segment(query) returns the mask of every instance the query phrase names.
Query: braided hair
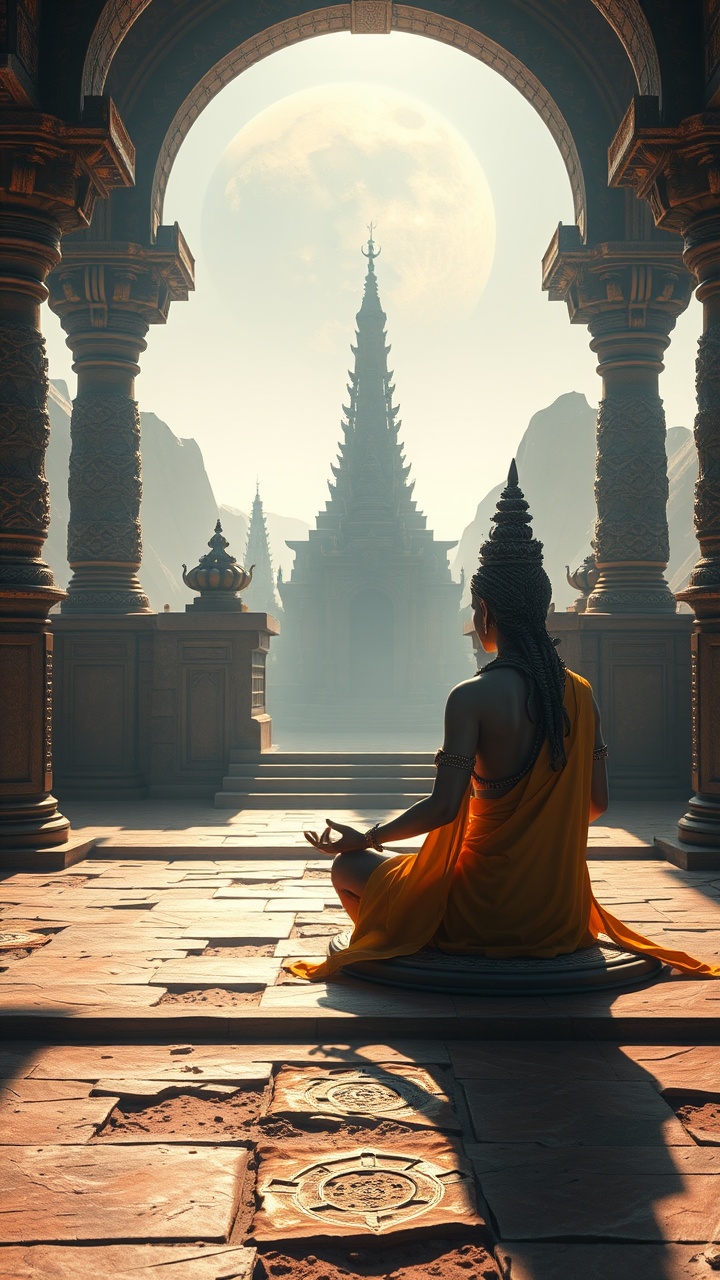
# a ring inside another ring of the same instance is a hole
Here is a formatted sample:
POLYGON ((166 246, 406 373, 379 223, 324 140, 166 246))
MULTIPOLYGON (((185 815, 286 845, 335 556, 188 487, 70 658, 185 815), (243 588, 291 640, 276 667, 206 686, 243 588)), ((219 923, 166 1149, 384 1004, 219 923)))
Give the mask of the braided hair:
POLYGON ((486 665, 485 671, 501 666, 510 666, 520 670, 530 682, 536 693, 539 720, 538 733, 541 741, 548 740, 552 768, 556 771, 564 767, 566 758, 563 739, 569 729, 568 715, 564 707, 565 667, 547 630, 546 619, 551 600, 551 583, 543 567, 542 543, 533 537, 528 505, 519 486, 516 464, 512 461, 507 484, 498 502, 489 537, 480 549, 480 566, 471 581, 473 598, 484 601, 507 646, 503 656, 486 665))

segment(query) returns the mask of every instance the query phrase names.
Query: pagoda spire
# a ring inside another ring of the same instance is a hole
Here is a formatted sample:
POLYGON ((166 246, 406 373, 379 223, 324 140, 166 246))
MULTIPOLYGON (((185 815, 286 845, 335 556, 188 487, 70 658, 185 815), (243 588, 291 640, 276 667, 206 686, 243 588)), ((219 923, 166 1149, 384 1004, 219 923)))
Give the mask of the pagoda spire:
POLYGON ((394 537, 408 527, 425 528, 425 518, 417 511, 399 432, 398 408, 393 401, 394 387, 392 371, 388 369, 389 346, 386 339, 386 315, 381 305, 375 263, 381 252, 376 246, 371 222, 367 244, 360 249, 367 262, 362 303, 356 317, 356 344, 350 346, 354 356, 354 368, 349 372, 348 403, 343 406, 342 437, 337 463, 332 466, 333 479, 330 483, 330 500, 318 519, 318 529, 333 527, 348 537, 372 526, 373 537, 394 537))
POLYGON ((266 520, 259 488, 259 481, 256 481, 256 492, 253 502, 245 554, 245 562, 256 566, 251 586, 244 592, 244 599, 249 609, 255 612, 266 612, 278 618, 281 611, 275 590, 275 583, 266 520))

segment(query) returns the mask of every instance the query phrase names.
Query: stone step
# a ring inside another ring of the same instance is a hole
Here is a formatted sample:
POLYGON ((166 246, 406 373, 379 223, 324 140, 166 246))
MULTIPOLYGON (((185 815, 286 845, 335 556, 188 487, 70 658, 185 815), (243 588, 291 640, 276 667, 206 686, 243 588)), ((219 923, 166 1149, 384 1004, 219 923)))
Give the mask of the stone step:
POLYGON ((406 809, 417 801, 420 793, 368 792, 350 793, 346 791, 331 792, 323 791, 294 792, 286 791, 256 792, 236 791, 219 791, 215 796, 215 807, 222 808, 281 810, 316 810, 325 808, 354 810, 369 809, 381 811, 406 809))
POLYGON ((249 761, 243 751, 233 750, 230 753, 230 763, 258 765, 345 765, 400 765, 432 765, 433 753, 428 751, 386 752, 357 752, 333 751, 329 752, 311 751, 293 752, 271 751, 249 761))
POLYGON ((371 777, 357 777, 350 774, 342 777, 319 778, 311 776, 285 778, 281 780, 261 776, 245 779, 227 775, 223 781, 223 791, 231 791, 239 794, 249 792, 273 794, 279 790, 284 792, 333 793, 357 794, 366 792, 381 793, 401 791, 419 795, 427 795, 432 788, 433 779, 418 779, 371 777))
POLYGON ((312 777, 320 780, 338 777, 377 778, 383 776, 390 778, 412 778, 433 779, 435 775, 433 763, 413 764, 366 764, 358 765, 344 761, 334 764, 303 763, 291 764, 279 764, 262 761, 258 763, 246 762, 230 762, 227 776, 235 778, 291 778, 312 777))

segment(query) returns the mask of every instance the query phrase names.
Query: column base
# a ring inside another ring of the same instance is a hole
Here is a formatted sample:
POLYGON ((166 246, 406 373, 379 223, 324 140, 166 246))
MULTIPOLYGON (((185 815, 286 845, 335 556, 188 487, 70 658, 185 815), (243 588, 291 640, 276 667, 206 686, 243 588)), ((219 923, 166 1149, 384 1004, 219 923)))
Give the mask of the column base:
POLYGON ((81 861, 93 851, 97 842, 96 837, 85 837, 78 835, 72 835, 67 842, 46 848, 30 849, 16 848, 0 849, 0 870, 16 870, 26 872, 46 872, 62 870, 81 861))
POLYGON ((715 848, 686 844, 674 841, 656 838, 655 845, 665 859, 680 869, 690 871, 720 870, 720 843, 715 848))
POLYGON ((93 616, 118 614, 123 615, 152 613, 148 598, 140 592, 106 591, 81 590, 70 593, 60 608, 63 614, 93 616))
POLYGON ((677 610, 676 601, 664 577, 664 566, 649 566, 645 564, 613 564, 600 567, 600 578, 587 600, 586 613, 627 614, 674 614, 677 610))
POLYGON ((12 804, 4 806, 0 801, 0 851, 39 850, 64 844, 70 839, 70 822, 58 811, 56 798, 51 795, 29 797, 24 801, 13 800, 12 804))
POLYGON ((137 574, 138 564, 102 562, 72 563, 73 575, 68 586, 67 596, 61 606, 61 613, 76 615, 108 615, 147 614, 152 612, 147 596, 143 592, 137 574))
POLYGON ((678 824, 678 840, 684 845, 720 848, 720 797, 698 793, 691 797, 687 811, 678 824))

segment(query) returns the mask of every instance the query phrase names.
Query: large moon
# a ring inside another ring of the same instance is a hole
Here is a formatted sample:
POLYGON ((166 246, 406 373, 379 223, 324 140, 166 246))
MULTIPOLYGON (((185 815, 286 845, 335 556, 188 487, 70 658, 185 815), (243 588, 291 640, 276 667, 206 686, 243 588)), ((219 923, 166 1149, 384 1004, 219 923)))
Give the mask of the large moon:
POLYGON ((392 317, 428 324, 462 320, 476 308, 491 270, 495 244, 495 218, 491 193, 477 156, 449 121, 410 95, 371 83, 328 84, 290 95, 248 121, 225 150, 209 185, 203 213, 203 254, 214 284, 234 311, 262 325, 301 310, 305 341, 319 350, 347 340, 349 314, 358 308, 363 264, 358 252, 372 220, 383 255, 378 265, 382 300, 392 317))

